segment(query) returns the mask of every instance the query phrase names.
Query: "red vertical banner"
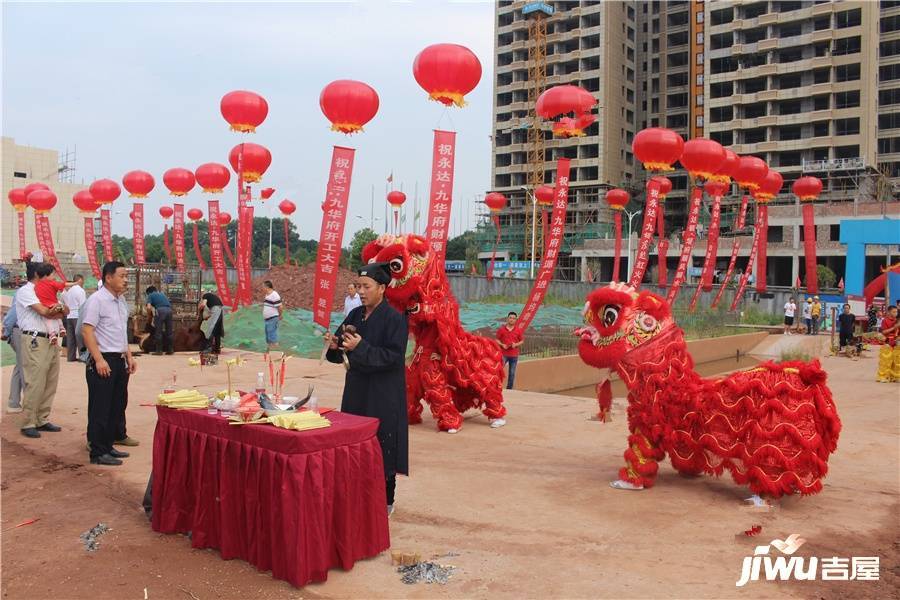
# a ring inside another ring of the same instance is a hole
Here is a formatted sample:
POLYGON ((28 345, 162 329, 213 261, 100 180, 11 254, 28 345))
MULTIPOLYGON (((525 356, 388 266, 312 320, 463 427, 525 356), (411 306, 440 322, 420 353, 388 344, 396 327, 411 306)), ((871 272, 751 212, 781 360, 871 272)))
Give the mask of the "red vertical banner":
POLYGON ((549 222, 550 214, 548 210, 542 210, 542 249, 541 254, 542 258, 546 253, 547 249, 547 244, 549 240, 548 234, 549 228, 549 222))
POLYGON ((105 259, 106 262, 110 262, 114 260, 111 232, 110 214, 110 210, 108 206, 106 207, 101 207, 100 213, 101 217, 101 234, 105 259))
POLYGON ((501 239, 501 226, 500 219, 498 214, 494 214, 493 219, 497 233, 495 242, 492 253, 491 261, 485 277, 489 280, 493 279, 493 274, 497 250, 501 239))
POLYGON ((614 224, 615 232, 613 269, 612 274, 611 281, 616 282, 620 281, 620 272, 622 241, 622 210, 614 209, 614 224))
POLYGON ((426 237, 430 250, 436 261, 443 263, 446 252, 446 246, 451 214, 455 156, 455 139, 456 133, 438 130, 434 130, 433 156, 429 211, 426 229, 426 237))
POLYGON ((19 246, 20 258, 24 260, 25 256, 27 253, 25 236, 26 238, 25 227, 25 215, 24 210, 17 210, 18 232, 19 246))
POLYGON ((731 255, 728 267, 718 292, 711 305, 711 308, 715 308, 719 303, 730 280, 734 271, 736 265, 736 261, 740 248, 740 241, 736 238, 733 242, 731 255))
POLYGON ((721 208, 721 195, 715 195, 713 201, 710 224, 707 241, 707 248, 704 265, 704 270, 701 277, 701 286, 704 291, 710 291, 712 288, 712 283, 718 247, 718 242, 720 230, 721 208))
POLYGON ((94 278, 101 279, 101 271, 98 262, 96 252, 96 242, 94 234, 94 216, 84 216, 84 241, 88 259, 94 278))
POLYGON ((756 290, 760 293, 765 293, 767 289, 767 257, 768 211, 767 201, 758 203, 756 235, 757 239, 756 248, 757 255, 756 276, 756 290))
POLYGON ((50 225, 47 215, 35 213, 36 229, 39 234, 39 244, 44 258, 44 262, 49 262, 54 268, 57 274, 62 280, 66 279, 56 255, 50 225))
POLYGON ((226 228, 221 228, 222 234, 220 239, 221 243, 221 249, 223 249, 228 260, 232 267, 233 268, 237 269, 237 266, 231 246, 227 239, 226 228))
POLYGON ((730 307, 730 311, 734 311, 736 308, 743 294, 753 270, 753 265, 756 258, 759 244, 758 245, 758 240, 760 229, 758 225, 755 229, 748 261, 747 267, 740 280, 734 298, 730 307))
POLYGON ((254 208, 248 201, 241 209, 243 216, 245 226, 241 229, 241 239, 243 251, 239 259, 243 264, 243 268, 244 284, 242 288, 242 303, 249 306, 252 302, 252 295, 253 291, 251 285, 253 244, 254 218, 254 208))
POLYGON ((145 258, 144 229, 144 220, 143 203, 137 202, 133 206, 132 214, 133 230, 133 244, 135 265, 145 265, 145 258))
POLYGON ((337 278, 341 255, 341 248, 347 212, 355 149, 334 146, 323 209, 323 215, 317 255, 313 310, 315 323, 328 330, 330 326, 331 315, 337 278))
POLYGON ((657 246, 658 268, 658 287, 667 287, 667 255, 669 242, 665 235, 664 204, 662 197, 659 203, 657 218, 657 231, 658 241, 657 246))
POLYGON ((285 247, 285 255, 284 264, 291 264, 291 257, 289 243, 289 221, 286 215, 283 220, 283 228, 285 247))
POLYGON ((173 221, 173 230, 174 252, 177 270, 181 272, 185 271, 185 255, 184 232, 184 205, 176 202, 173 207, 174 208, 173 221))
POLYGON ((223 252, 223 247, 222 238, 225 234, 219 224, 219 202, 216 200, 208 200, 208 212, 210 251, 210 260, 219 296, 223 303, 230 305, 232 302, 227 280, 227 275, 223 252))
POLYGON ((526 330, 534 318, 541 305, 554 274, 560 250, 562 249, 567 209, 569 184, 570 160, 566 158, 559 158, 557 166, 557 174, 551 220, 547 244, 547 251, 541 261, 539 270, 526 303, 516 323, 516 329, 522 333, 526 330))
POLYGON ((41 217, 43 216, 39 213, 35 213, 34 216, 35 230, 38 246, 40 250, 42 255, 46 255, 46 247, 45 234, 41 217))
POLYGON ((645 204, 643 225, 640 239, 629 285, 634 288, 640 287, 649 261, 649 253, 653 235, 657 225, 657 213, 659 205, 659 196, 660 184, 654 177, 647 182, 647 199, 645 204))
POLYGON ((683 236, 681 253, 678 266, 671 285, 667 295, 667 301, 673 306, 690 267, 692 262, 692 252, 696 238, 696 228, 698 223, 703 193, 703 188, 699 185, 694 187, 690 201, 688 219, 683 236))
POLYGON ((816 251, 816 231, 814 221, 814 204, 810 201, 804 201, 802 209, 803 213, 804 239, 804 248, 806 272, 806 281, 807 293, 814 294, 818 294, 817 268, 816 251))
POLYGON ((749 199, 747 194, 743 194, 741 202, 740 207, 735 225, 735 229, 743 229, 746 224, 746 213, 749 199))

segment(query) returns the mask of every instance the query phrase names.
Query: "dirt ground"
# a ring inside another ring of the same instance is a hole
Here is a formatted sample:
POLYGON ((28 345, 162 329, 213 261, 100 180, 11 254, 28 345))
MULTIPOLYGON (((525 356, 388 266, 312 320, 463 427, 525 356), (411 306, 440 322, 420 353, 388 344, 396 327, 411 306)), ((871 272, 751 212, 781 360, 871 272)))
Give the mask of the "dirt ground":
MULTIPOLYGON (((258 289, 267 280, 271 280, 275 288, 281 296, 286 308, 300 308, 312 310, 314 301, 313 293, 316 278, 315 274, 316 266, 313 262, 302 267, 291 265, 278 265, 271 268, 266 275, 253 280, 253 289, 258 289)), ((339 268, 337 274, 334 292, 334 310, 342 310, 348 284, 356 282, 357 277, 355 273, 347 269, 339 268)))
MULTIPOLYGON (((728 598, 735 597, 896 598, 900 587, 898 527, 900 386, 874 383, 875 359, 824 358, 844 427, 823 493, 814 497, 786 499, 767 512, 741 505, 748 492, 727 479, 684 479, 665 462, 656 488, 639 492, 616 491, 607 486, 621 464, 626 435, 624 398, 615 400, 612 424, 589 421, 595 403, 589 399, 516 392, 508 393, 509 425, 492 431, 483 416, 473 413, 457 436, 437 433, 432 421, 411 428, 411 476, 398 482, 397 509, 390 523, 394 551, 415 552, 458 567, 447 585, 403 584, 386 554, 358 563, 351 572, 332 571, 327 582, 298 590, 239 560, 223 561, 215 550, 193 550, 184 536, 153 533, 139 505, 150 468, 155 409, 147 405, 175 370, 180 383, 211 392, 224 387, 224 365, 200 371, 180 355, 169 357, 143 356, 130 387, 129 434, 142 442, 122 468, 90 466, 84 447, 86 396, 82 367, 64 363, 52 419, 65 429, 33 441, 19 435, 17 415, 4 415, 2 425, 2 598, 174 598, 580 598, 728 598), (797 555, 825 557, 880 556, 880 582, 757 582, 736 589, 743 557, 752 555, 754 546, 796 533, 808 540, 797 555), (96 552, 86 552, 78 536, 100 522, 110 525, 96 552), (754 525, 764 528, 757 538, 739 535, 754 525), (40 519, 31 525, 14 528, 28 519, 40 519)), ((290 363, 288 390, 305 391, 307 382, 315 382, 321 406, 338 405, 343 375, 341 367, 296 358, 290 363)), ((262 360, 253 355, 237 376, 238 384, 251 384, 262 360)), ((3 368, 5 394, 10 367, 3 368)))

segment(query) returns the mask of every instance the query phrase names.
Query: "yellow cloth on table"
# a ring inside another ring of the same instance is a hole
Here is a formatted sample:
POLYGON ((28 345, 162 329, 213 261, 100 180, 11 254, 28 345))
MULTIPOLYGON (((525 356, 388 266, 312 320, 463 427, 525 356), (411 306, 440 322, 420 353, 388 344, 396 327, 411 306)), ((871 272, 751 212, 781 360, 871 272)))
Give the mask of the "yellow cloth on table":
POLYGON ((268 422, 277 427, 299 431, 329 427, 332 423, 320 415, 311 411, 305 411, 301 412, 292 412, 268 417, 268 422))
POLYGON ((877 377, 877 382, 895 382, 900 381, 900 345, 892 347, 886 344, 881 347, 879 354, 879 363, 877 377))
POLYGON ((180 390, 175 392, 159 394, 156 402, 160 405, 175 409, 189 409, 206 408, 209 404, 209 398, 205 395, 195 390, 180 390))

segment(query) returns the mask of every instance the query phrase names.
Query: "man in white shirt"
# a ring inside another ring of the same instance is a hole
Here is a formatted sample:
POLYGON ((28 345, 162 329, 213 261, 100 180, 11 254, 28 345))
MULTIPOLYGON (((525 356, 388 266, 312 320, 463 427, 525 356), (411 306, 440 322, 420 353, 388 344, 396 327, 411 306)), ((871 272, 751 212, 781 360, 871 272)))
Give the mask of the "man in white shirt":
POLYGON ((280 296, 274 289, 273 283, 269 280, 264 281, 263 293, 265 294, 263 304, 263 314, 267 346, 270 350, 276 348, 278 344, 278 328, 283 315, 282 301, 280 296))
POLYGON ((784 335, 791 335, 790 329, 793 327, 795 313, 797 308, 793 296, 784 304, 784 335))
POLYGON ((347 288, 347 295, 345 298, 344 309, 343 313, 345 317, 355 308, 362 306, 362 302, 356 288, 356 284, 350 283, 347 288))
POLYGON ((35 272, 39 263, 28 262, 27 267, 28 282, 16 294, 17 324, 20 330, 20 347, 24 380, 22 435, 31 438, 41 438, 41 432, 58 432, 62 429, 48 421, 58 382, 59 365, 58 336, 48 333, 47 320, 65 318, 68 309, 64 308, 62 313, 53 311, 38 300, 33 284, 42 277, 35 272))
POLYGON ((65 322, 67 357, 67 362, 77 362, 77 351, 75 339, 75 331, 79 315, 79 310, 86 299, 86 294, 83 288, 84 279, 81 274, 76 274, 73 278, 75 284, 63 293, 62 298, 63 302, 70 310, 65 322))

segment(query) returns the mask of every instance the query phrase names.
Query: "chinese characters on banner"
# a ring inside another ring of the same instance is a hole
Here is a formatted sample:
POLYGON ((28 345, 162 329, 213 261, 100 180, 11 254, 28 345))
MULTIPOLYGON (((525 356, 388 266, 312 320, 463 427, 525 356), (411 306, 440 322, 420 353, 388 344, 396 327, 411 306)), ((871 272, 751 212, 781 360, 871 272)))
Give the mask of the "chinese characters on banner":
POLYGON ((84 216, 84 241, 88 259, 94 278, 101 279, 101 273, 96 254, 96 241, 94 235, 94 216, 84 216))
POLYGON ((36 212, 34 216, 35 227, 35 231, 37 239, 38 246, 42 254, 46 256, 46 242, 44 238, 44 230, 42 222, 42 215, 36 212))
POLYGON ((647 194, 642 231, 629 284, 631 287, 638 288, 642 281, 648 265, 650 247, 657 224, 657 212, 659 208, 659 194, 660 184, 652 177, 647 184, 647 194))
POLYGON ((814 204, 810 201, 804 201, 802 209, 804 233, 804 248, 806 272, 806 281, 807 293, 814 294, 818 293, 817 267, 816 254, 816 230, 814 222, 814 204))
POLYGON ((322 207, 323 213, 316 264, 316 271, 313 308, 314 312, 314 322, 327 330, 329 330, 337 276, 341 255, 341 248, 346 219, 355 149, 334 146, 326 190, 326 197, 322 207))
POLYGON ((701 273, 700 281, 692 297, 690 304, 689 311, 693 312, 695 309, 700 296, 703 291, 710 291, 712 288, 712 280, 717 254, 721 212, 721 195, 714 195, 713 202, 703 269, 701 273))
POLYGON ((735 225, 735 229, 744 229, 746 222, 746 214, 748 203, 748 195, 744 194, 741 201, 740 208, 735 225))
POLYGON ((145 265, 144 227, 144 222, 143 203, 138 203, 133 204, 133 243, 135 263, 138 265, 145 265))
POLYGON ((114 261, 111 233, 110 214, 109 206, 100 208, 101 222, 101 235, 105 258, 106 262, 114 261))
POLYGON ((696 238, 696 228, 698 223, 703 193, 703 188, 698 185, 693 188, 691 197, 687 223, 683 235, 681 255, 673 281, 667 295, 667 301, 672 307, 685 280, 688 270, 692 262, 692 252, 696 238))
POLYGON ((766 279, 767 271, 767 249, 768 227, 768 210, 767 201, 757 203, 757 227, 756 234, 757 240, 756 247, 757 256, 756 275, 756 289, 758 293, 765 293, 767 288, 767 283, 766 279))
POLYGON ((173 226, 174 251, 177 270, 181 272, 185 271, 185 264, 184 229, 184 205, 179 203, 174 203, 173 226))
POLYGON ((553 207, 546 253, 540 264, 540 268, 524 308, 516 323, 516 330, 522 333, 526 330, 534 318, 543 300, 553 276, 562 245, 565 225, 568 197, 570 164, 570 160, 566 158, 559 158, 557 165, 557 175, 554 193, 553 207))
MULTIPOLYGON (((737 308, 738 303, 742 296, 753 270, 753 266, 757 253, 760 228, 757 223, 754 233, 747 266, 741 278, 729 311, 733 311, 737 308)), ((760 205, 757 206, 759 210, 760 205)))
POLYGON ((237 258, 238 287, 234 301, 234 309, 241 304, 248 305, 252 302, 252 291, 250 287, 250 257, 252 245, 252 226, 254 209, 246 203, 238 207, 239 219, 238 242, 239 254, 237 258))
POLYGON ((444 260, 450 220, 451 216, 455 153, 455 139, 456 133, 438 130, 434 130, 433 158, 428 219, 426 226, 426 238, 429 248, 437 264, 442 264, 444 260))
POLYGON ((24 259, 27 252, 26 246, 25 235, 25 216, 24 211, 17 211, 17 212, 19 243, 20 258, 24 259))
POLYGON ((223 241, 224 233, 222 229, 219 225, 219 202, 216 200, 209 200, 208 205, 210 253, 210 260, 219 296, 223 304, 230 305, 232 301, 227 281, 226 267, 223 254, 223 241))
POLYGON ((35 214, 36 231, 38 238, 39 246, 44 256, 44 261, 50 263, 54 268, 58 276, 65 281, 65 276, 55 254, 55 250, 50 226, 48 218, 46 214, 35 214))

